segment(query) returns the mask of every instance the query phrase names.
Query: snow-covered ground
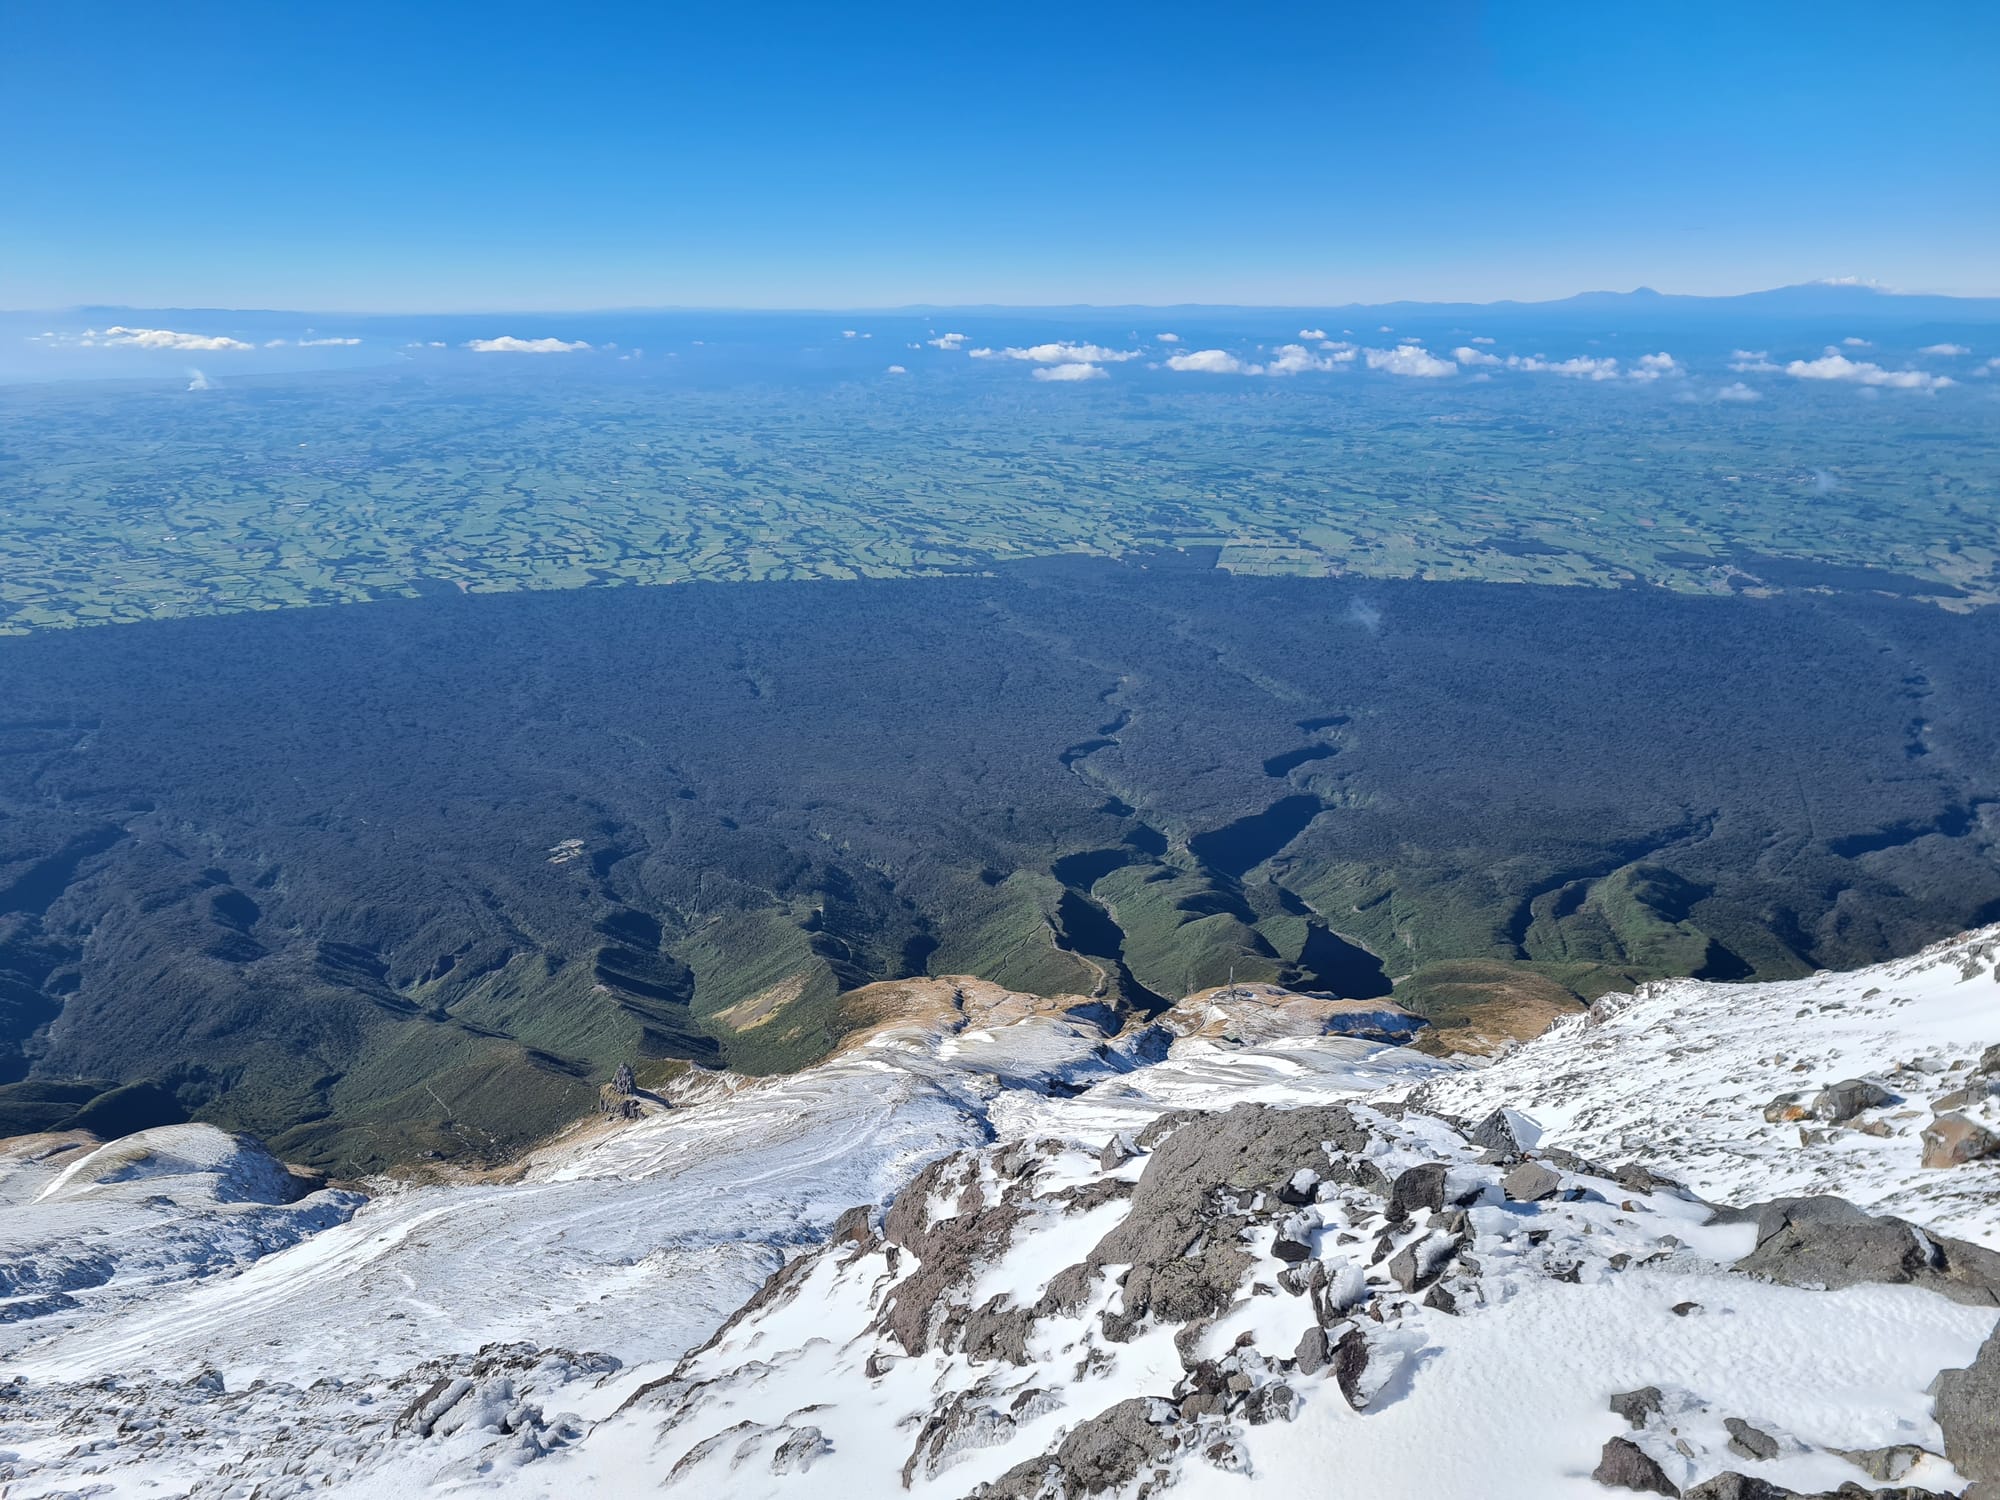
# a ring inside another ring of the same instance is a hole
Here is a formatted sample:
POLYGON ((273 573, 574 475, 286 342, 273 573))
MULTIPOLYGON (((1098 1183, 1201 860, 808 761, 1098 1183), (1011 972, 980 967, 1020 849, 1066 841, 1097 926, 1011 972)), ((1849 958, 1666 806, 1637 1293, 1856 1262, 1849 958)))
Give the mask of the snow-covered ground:
MULTIPOLYGON (((1999 927, 1990 929, 1861 972, 1750 986, 1671 981, 1646 986, 1638 995, 1609 997, 1490 1067, 1430 1082, 1420 1096, 1431 1107, 1474 1116, 1503 1105, 1531 1112, 1548 1140, 1585 1155, 1665 1161, 1690 1187, 1716 1202, 1827 1193, 2000 1247, 2000 1157, 1940 1171, 1921 1167, 1921 1134, 1936 1101, 1966 1090, 1984 1048, 2000 1042, 1999 927), (1824 1087, 1857 1078, 1894 1097, 1840 1125, 1816 1119, 1766 1121, 1764 1109, 1788 1093, 1803 1107, 1824 1087)), ((1953 1110, 2000 1132, 2000 1094, 1980 1085, 1953 1110)))
MULTIPOLYGON (((1806 1489, 1865 1477, 1840 1451, 1940 1446, 1925 1389, 1940 1368, 1967 1363, 1996 1314, 1913 1286, 1860 1285, 1832 1292, 1773 1285, 1729 1268, 1757 1242, 1751 1222, 1713 1222, 1707 1205, 1822 1191, 2000 1246, 2000 1165, 1918 1166, 1931 1099, 1973 1086, 1964 1111, 1990 1121, 1994 1109, 1969 1067, 2000 1034, 1995 928, 1879 969, 1777 985, 1663 984, 1568 1023, 1489 1068, 1471 1069, 1328 1029, 1347 1025, 1272 996, 1208 996, 1166 1028, 1117 1039, 1049 1006, 985 1002, 975 1016, 888 1024, 826 1064, 788 1079, 699 1081, 669 1110, 539 1152, 520 1181, 405 1188, 356 1204, 324 1192, 291 1204, 217 1185, 264 1170, 201 1127, 180 1127, 178 1189, 148 1194, 127 1181, 49 1192, 64 1163, 0 1165, 0 1277, 118 1242, 113 1274, 0 1327, 0 1486, 8 1496, 454 1492, 775 1495, 1034 1493, 1021 1475, 1060 1446, 1071 1471, 1143 1452, 1123 1491, 1161 1472, 1192 1496, 1265 1486, 1374 1499, 1605 1494, 1588 1476, 1606 1437, 1628 1433, 1680 1483, 1727 1465, 1806 1489), (1223 1113, 1246 1104, 1323 1108, 1351 1102, 1341 1148, 1291 1141, 1278 1181, 1172 1183, 1180 1158, 1256 1123, 1263 1152, 1280 1115, 1223 1113), (1502 1105, 1561 1178, 1553 1197, 1509 1199, 1507 1173, 1462 1127, 1502 1105), (1896 1096, 1841 1123, 1764 1120, 1773 1097, 1858 1077, 1896 1096), (1154 1310, 1127 1308, 1134 1240, 1184 1210, 1199 1231, 1150 1270, 1154 1310), (1243 1269, 1199 1318, 1161 1312, 1184 1257, 1231 1267, 1243 1269), (1390 1213, 1388 1179, 1425 1161, 1449 1166, 1450 1205, 1390 1213), (1640 1431, 1606 1410, 1609 1393, 1657 1385, 1664 1409, 1640 1431), (890 1203, 928 1163, 921 1194, 815 1250, 844 1209, 890 1203), (1746 1419, 1779 1446, 1768 1462, 1728 1454, 1724 1418, 1746 1419), (289 1216, 263 1245, 241 1230, 250 1212, 289 1216), (1317 1363, 1315 1334, 1349 1342, 1345 1365, 1317 1363), (207 1242, 216 1253, 134 1254, 131 1245, 207 1242), (1634 1159, 1687 1185, 1605 1174, 1634 1159)), ((1904 1482, 1943 1484, 1951 1469, 1929 1457, 1904 1482)))

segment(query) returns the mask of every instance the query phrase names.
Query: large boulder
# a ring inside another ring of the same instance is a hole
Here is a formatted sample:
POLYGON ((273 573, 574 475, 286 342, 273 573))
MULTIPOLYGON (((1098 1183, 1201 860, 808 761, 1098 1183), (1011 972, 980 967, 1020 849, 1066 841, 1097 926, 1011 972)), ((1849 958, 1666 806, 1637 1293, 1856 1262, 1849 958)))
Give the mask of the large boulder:
POLYGON ((1517 1112, 1503 1108, 1496 1108, 1471 1129, 1469 1139, 1476 1145, 1504 1156, 1516 1156, 1534 1148, 1543 1133, 1532 1121, 1517 1112))
POLYGON ((1947 1112, 1934 1118, 1922 1131, 1923 1152, 1922 1165, 1927 1168, 1946 1168, 2000 1155, 2000 1137, 1960 1113, 1947 1112))
POLYGON ((1623 1437, 1615 1437, 1606 1441, 1592 1479, 1605 1486, 1679 1498, 1681 1492, 1668 1478, 1658 1462, 1637 1445, 1623 1437))
POLYGON ((1916 1285, 1969 1305, 2000 1306, 2000 1252, 1923 1231, 1899 1218, 1871 1216, 1844 1200, 1830 1196, 1779 1200, 1754 1206, 1758 1238, 1754 1249, 1736 1263, 1736 1269, 1787 1285, 1834 1289, 1869 1282, 1916 1285))
POLYGON ((1528 1162, 1517 1167, 1507 1174, 1502 1184, 1503 1194, 1511 1201, 1525 1203, 1541 1202, 1552 1197, 1561 1190, 1562 1178, 1558 1173, 1538 1163, 1528 1162))
POLYGON ((1970 1367, 1943 1371, 1936 1384, 1935 1415, 1944 1436, 1945 1455, 1966 1478, 1976 1482, 1975 1492, 1982 1493, 1990 1486, 2000 1486, 2000 1329, 1985 1341, 1970 1367))
POLYGON ((1813 1102, 1812 1113, 1818 1119, 1834 1123, 1845 1122, 1868 1110, 1878 1108, 1896 1102, 1896 1096, 1880 1086, 1864 1079, 1848 1079, 1836 1083, 1822 1090, 1813 1102))
POLYGON ((1393 1221, 1400 1221, 1419 1210, 1439 1211, 1444 1207, 1448 1172, 1447 1165, 1440 1163, 1423 1163, 1403 1171, 1394 1180, 1390 1195, 1388 1216, 1393 1221))

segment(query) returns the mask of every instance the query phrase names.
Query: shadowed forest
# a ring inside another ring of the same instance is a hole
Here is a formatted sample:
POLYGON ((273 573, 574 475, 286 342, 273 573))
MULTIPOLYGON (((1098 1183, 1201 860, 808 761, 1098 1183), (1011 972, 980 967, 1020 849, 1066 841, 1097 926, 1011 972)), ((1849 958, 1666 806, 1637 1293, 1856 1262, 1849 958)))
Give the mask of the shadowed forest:
POLYGON ((1519 985, 1567 1003, 1653 975, 1777 976, 1869 962, 2000 914, 1994 818, 2000 773, 2000 619, 1879 596, 1739 598, 1496 585, 1242 578, 1200 569, 1057 560, 962 579, 708 585, 431 598, 33 636, 0 645, 0 1125, 199 1115, 268 1135, 284 1153, 349 1172, 426 1154, 499 1156, 583 1109, 617 1060, 657 1079, 691 1063, 778 1070, 824 1055, 845 1029, 841 995, 876 979, 958 972, 1141 1014, 1234 973, 1349 996, 1389 993, 1447 1023, 1452 1005, 1519 985))

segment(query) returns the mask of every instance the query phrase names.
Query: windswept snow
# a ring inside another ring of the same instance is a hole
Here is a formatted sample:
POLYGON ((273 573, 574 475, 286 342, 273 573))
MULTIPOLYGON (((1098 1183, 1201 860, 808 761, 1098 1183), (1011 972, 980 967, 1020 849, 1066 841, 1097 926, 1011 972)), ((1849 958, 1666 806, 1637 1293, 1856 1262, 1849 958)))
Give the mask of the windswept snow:
POLYGON ((1488 1068, 1430 1082, 1419 1095, 1428 1106, 1474 1117, 1502 1104, 1523 1110, 1546 1131, 1545 1141, 1586 1155, 1663 1161, 1706 1198, 1727 1203, 1789 1195, 1830 1194, 2000 1247, 2000 1158, 1940 1171, 1921 1167, 1921 1133, 1936 1100, 1973 1087, 1960 1111, 2000 1132, 2000 1095, 1969 1075, 1985 1047, 2000 1041, 2000 927, 1901 960, 1848 974, 1826 973, 1793 982, 1747 985, 1670 981, 1646 986, 1637 996, 1611 996, 1488 1068), (1798 1093, 1806 1103, 1821 1089, 1849 1079, 1873 1080, 1895 1098, 1844 1123, 1764 1119, 1764 1109, 1781 1095, 1798 1093))
MULTIPOLYGON (((119 1246, 113 1273, 68 1306, 27 1307, 1 1327, 0 1482, 12 1500, 65 1494, 675 1493, 742 1496, 1017 1495, 1048 1456, 1143 1452, 1121 1494, 1159 1472, 1190 1496, 1237 1495, 1250 1483, 1367 1499, 1604 1495, 1588 1476, 1607 1437, 1629 1435, 1680 1484, 1730 1466, 1803 1489, 1862 1477, 1843 1451, 1941 1444, 1925 1390, 1940 1368, 1968 1363, 1996 1314, 1910 1285, 1777 1286, 1732 1269, 1760 1232, 1706 1205, 1827 1191, 1981 1243, 2000 1244, 2000 1165, 1919 1166, 1919 1133, 1938 1097, 1989 1123, 1996 1108, 1973 1065, 2000 1035, 1999 928, 1876 969, 1775 985, 1665 984, 1609 1001, 1483 1069, 1357 1037, 1334 1015, 1274 994, 1200 996, 1158 1026, 1114 1039, 1077 1013, 980 988, 894 1015, 830 1062, 791 1078, 691 1080, 668 1110, 537 1152, 520 1180, 273 1200, 270 1169, 206 1126, 84 1154, 13 1145, 0 1159, 0 1250, 14 1269, 119 1246), (1894 1098, 1843 1120, 1765 1120, 1768 1103, 1853 1078, 1875 1081, 1894 1098), (1268 1181, 1163 1183, 1175 1166, 1254 1126, 1246 1148, 1268 1181), (1659 1386, 1664 1413, 1639 1431, 1606 1410, 1611 1392, 1659 1386), (1727 1451, 1726 1417, 1774 1435, 1779 1456, 1754 1464, 1727 1451), (1549 1186, 1469 1128, 1494 1111, 1549 1186), (1146 1237, 1171 1202, 1200 1229, 1166 1251, 1146 1237), (1269 1133, 1308 1105, 1331 1123, 1278 1149, 1269 1133), (241 1226, 256 1215, 287 1215, 288 1236, 253 1244, 241 1226), (123 1260, 151 1242, 214 1249, 123 1260), (1438 1176, 1413 1197, 1400 1175, 1429 1163, 1438 1176), (1185 1317, 1186 1286, 1219 1301, 1185 1317)), ((1949 1484, 1950 1466, 1926 1457, 1904 1482, 1949 1484)))

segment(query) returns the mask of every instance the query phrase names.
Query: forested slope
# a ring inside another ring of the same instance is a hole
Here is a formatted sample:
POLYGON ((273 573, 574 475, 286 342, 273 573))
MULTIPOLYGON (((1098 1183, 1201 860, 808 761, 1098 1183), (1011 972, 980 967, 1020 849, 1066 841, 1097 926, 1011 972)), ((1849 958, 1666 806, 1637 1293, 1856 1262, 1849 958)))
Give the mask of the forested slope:
POLYGON ((1202 569, 1056 561, 958 579, 713 585, 449 597, 52 633, 0 644, 0 1125, 57 1124, 100 1087, 156 1080, 181 1108, 271 1137, 279 1151, 348 1172, 428 1152, 497 1156, 586 1107, 619 1059, 654 1078, 691 1061, 767 1071, 818 1057, 842 1031, 845 990, 908 973, 973 973, 1011 987, 1141 1011, 1236 974, 1363 996, 1388 989, 1451 1025, 1501 1026, 1513 999, 1587 994, 1654 974, 1776 977, 1872 961, 2000 915, 2000 864, 1992 839, 2000 776, 2000 619, 1868 594, 1700 599, 1652 590, 1240 578, 1202 569))

